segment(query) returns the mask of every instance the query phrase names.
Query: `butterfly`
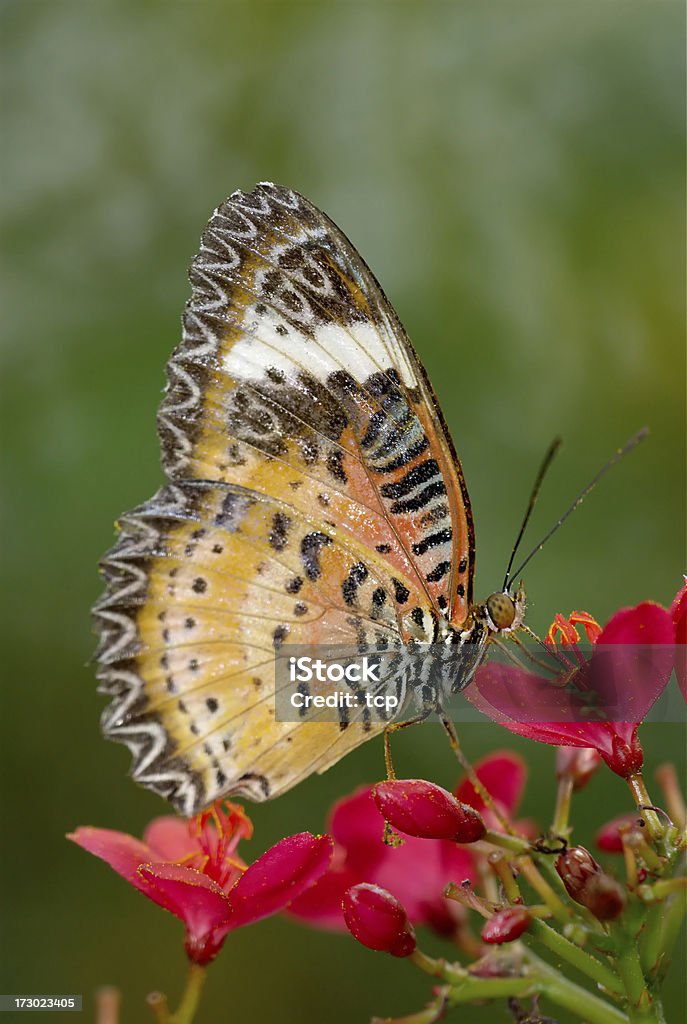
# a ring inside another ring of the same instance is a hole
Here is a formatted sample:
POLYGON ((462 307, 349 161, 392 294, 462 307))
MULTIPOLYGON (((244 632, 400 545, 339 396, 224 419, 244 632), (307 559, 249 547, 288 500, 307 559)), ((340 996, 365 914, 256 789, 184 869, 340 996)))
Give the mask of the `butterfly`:
POLYGON ((251 193, 235 192, 211 216, 189 272, 192 291, 183 316, 183 337, 167 364, 167 385, 157 419, 166 484, 149 500, 119 518, 117 542, 100 563, 107 588, 93 609, 100 642, 96 657, 101 691, 112 699, 102 714, 103 733, 131 748, 133 779, 169 799, 181 814, 191 815, 220 797, 236 795, 260 801, 278 796, 314 772, 323 772, 360 743, 388 728, 386 719, 365 708, 326 722, 314 708, 292 723, 275 717, 275 656, 285 644, 352 644, 360 650, 405 650, 425 642, 447 651, 472 645, 468 668, 440 667, 438 684, 427 675, 414 685, 421 707, 439 707, 444 695, 464 688, 491 638, 522 626, 525 594, 505 587, 482 604, 473 603, 475 541, 470 502, 462 470, 429 380, 406 333, 375 277, 347 238, 330 219, 296 191, 262 182, 251 193))

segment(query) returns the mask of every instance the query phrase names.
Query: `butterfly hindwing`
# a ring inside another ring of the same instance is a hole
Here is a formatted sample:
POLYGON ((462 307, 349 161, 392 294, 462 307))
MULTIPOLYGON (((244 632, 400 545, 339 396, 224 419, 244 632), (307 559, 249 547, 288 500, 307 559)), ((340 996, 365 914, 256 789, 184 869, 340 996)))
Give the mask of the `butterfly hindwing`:
POLYGON ((104 732, 129 744, 135 751, 134 777, 173 799, 182 812, 191 813, 228 791, 258 799, 274 796, 314 770, 322 770, 385 725, 362 708, 337 722, 317 722, 317 712, 303 712, 300 722, 278 722, 275 717, 275 654, 285 642, 391 650, 402 647, 400 622, 420 606, 422 594, 392 572, 383 559, 282 503, 235 485, 186 483, 165 486, 153 499, 121 518, 119 542, 102 563, 109 589, 95 608, 102 638, 98 656, 103 690, 115 698, 103 715, 104 732))

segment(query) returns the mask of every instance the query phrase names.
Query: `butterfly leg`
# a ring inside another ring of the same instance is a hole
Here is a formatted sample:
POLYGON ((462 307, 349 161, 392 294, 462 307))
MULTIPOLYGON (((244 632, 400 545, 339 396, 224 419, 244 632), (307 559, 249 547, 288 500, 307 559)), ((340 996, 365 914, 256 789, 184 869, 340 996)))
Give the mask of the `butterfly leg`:
POLYGON ((384 730, 384 752, 387 780, 394 780, 396 777, 392 759, 390 738, 391 734, 406 728, 406 727, 421 723, 427 719, 432 710, 430 707, 412 718, 401 722, 394 722, 386 726, 384 730))
MULTIPOLYGON (((412 718, 402 722, 394 722, 386 726, 384 733, 384 752, 387 780, 395 780, 396 776, 392 759, 390 738, 392 734, 405 728, 425 721, 433 709, 428 708, 412 718)), ((402 841, 394 836, 390 822, 385 821, 384 825, 383 842, 389 846, 396 846, 402 841)))
POLYGON ((493 811, 504 830, 511 834, 515 834, 511 824, 494 801, 491 795, 481 782, 474 769, 463 752, 457 732, 453 723, 442 710, 439 715, 441 723, 448 737, 450 746, 459 762, 465 771, 474 788, 489 809, 493 811))

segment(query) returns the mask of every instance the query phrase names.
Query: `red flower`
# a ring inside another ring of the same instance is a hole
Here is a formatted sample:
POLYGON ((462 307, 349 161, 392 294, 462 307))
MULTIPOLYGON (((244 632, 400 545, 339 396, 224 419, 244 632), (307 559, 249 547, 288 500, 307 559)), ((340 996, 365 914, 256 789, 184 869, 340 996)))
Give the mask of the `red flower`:
POLYGON ((541 742, 562 746, 594 748, 617 774, 627 777, 642 769, 643 755, 636 729, 667 685, 672 670, 675 627, 668 611, 650 601, 637 606, 617 612, 599 633, 588 613, 573 613, 569 620, 557 615, 548 637, 549 645, 555 645, 558 632, 564 640, 555 650, 566 657, 571 667, 563 682, 493 661, 480 668, 465 695, 481 711, 513 732, 541 742), (593 643, 592 657, 586 660, 577 644, 576 622, 582 624, 593 643))
POLYGON ((132 885, 154 902, 168 910, 183 921, 186 929, 186 951, 192 961, 203 964, 213 960, 230 931, 281 911, 325 873, 331 860, 332 844, 330 837, 300 833, 281 840, 248 867, 235 853, 239 841, 252 835, 252 825, 240 806, 226 802, 223 808, 219 803, 187 822, 173 816, 156 819, 147 827, 143 842, 127 834, 107 829, 81 827, 67 837, 106 862, 132 885))
MULTIPOLYGON (((418 838, 405 834, 401 846, 386 845, 384 841, 384 816, 375 804, 372 786, 362 788, 336 803, 332 811, 328 830, 335 839, 335 847, 332 868, 316 885, 292 904, 289 911, 314 926, 343 930, 342 899, 349 888, 363 882, 373 883, 389 891, 405 908, 414 925, 427 924, 440 934, 454 934, 462 909, 442 895, 449 882, 474 881, 476 877, 475 860, 469 850, 449 840, 418 838)), ((490 792, 501 810, 510 815, 515 811, 524 785, 524 763, 515 755, 503 752, 486 758, 476 766, 478 777, 490 792)), ((465 779, 455 790, 459 800, 474 807, 489 821, 491 812, 483 810, 484 804, 465 779)))
POLYGON ((404 908, 392 894, 379 886, 363 883, 350 888, 345 894, 342 902, 343 916, 347 927, 353 936, 363 945, 377 951, 387 952, 396 957, 406 957, 413 953, 416 947, 415 933, 404 908))

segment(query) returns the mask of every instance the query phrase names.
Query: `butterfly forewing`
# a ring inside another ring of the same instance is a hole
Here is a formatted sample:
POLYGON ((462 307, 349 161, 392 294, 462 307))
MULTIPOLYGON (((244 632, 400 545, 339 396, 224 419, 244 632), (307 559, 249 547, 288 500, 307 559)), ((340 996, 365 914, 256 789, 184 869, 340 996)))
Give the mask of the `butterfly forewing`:
POLYGON ((429 604, 458 625, 465 620, 471 593, 473 566, 472 522, 462 479, 419 362, 396 315, 363 260, 333 223, 297 193, 274 185, 260 185, 249 196, 237 192, 213 214, 191 268, 193 294, 184 315, 184 338, 168 364, 168 390, 159 415, 165 469, 172 478, 228 480, 274 495, 308 512, 314 508, 372 546, 388 546, 387 558, 403 572, 417 578, 429 604))

